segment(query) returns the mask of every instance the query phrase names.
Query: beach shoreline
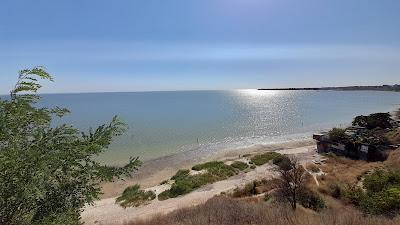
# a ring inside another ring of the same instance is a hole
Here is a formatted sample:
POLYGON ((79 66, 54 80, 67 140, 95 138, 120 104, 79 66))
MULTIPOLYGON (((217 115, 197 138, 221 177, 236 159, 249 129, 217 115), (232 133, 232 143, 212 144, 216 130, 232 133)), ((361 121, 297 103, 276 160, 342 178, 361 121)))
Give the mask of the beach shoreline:
MULTIPOLYGON (((194 206, 204 203, 209 199, 224 192, 227 193, 238 187, 241 187, 254 180, 271 179, 277 175, 273 165, 268 163, 255 168, 249 172, 240 174, 221 181, 206 185, 192 192, 182 196, 161 201, 155 199, 148 204, 137 207, 132 207, 124 208, 115 203, 116 196, 105 197, 91 205, 86 207, 82 213, 82 221, 89 225, 100 224, 123 224, 130 221, 140 219, 147 219, 157 215, 165 214, 181 208, 194 206)), ((243 154, 259 154, 264 152, 275 151, 288 155, 293 155, 303 164, 309 163, 313 160, 318 160, 321 156, 317 154, 315 144, 311 139, 300 141, 295 141, 277 144, 252 146, 247 148, 221 151, 198 162, 202 162, 214 160, 220 160, 228 163, 243 158, 243 154)), ((114 188, 116 189, 110 193, 122 192, 125 187, 138 183, 146 190, 151 190, 158 194, 165 189, 167 185, 159 185, 161 180, 169 179, 178 169, 189 168, 197 162, 186 162, 183 164, 178 162, 173 166, 168 167, 168 170, 162 170, 152 174, 151 170, 155 171, 154 166, 158 164, 159 168, 163 166, 158 162, 173 162, 174 156, 170 156, 165 159, 157 159, 144 164, 142 168, 144 169, 136 174, 137 179, 121 181, 107 187, 106 192, 114 188)))
POLYGON ((309 146, 316 144, 312 138, 308 138, 302 140, 288 141, 271 144, 261 144, 235 149, 223 149, 208 154, 200 155, 194 150, 185 152, 177 153, 151 160, 145 161, 131 177, 126 178, 123 180, 117 180, 113 182, 103 183, 101 186, 103 194, 102 194, 101 199, 116 197, 122 193, 125 188, 137 184, 141 185, 142 188, 147 188, 155 186, 164 180, 168 179, 175 174, 178 169, 188 169, 196 164, 214 160, 227 161, 230 159, 236 159, 245 154, 254 154, 269 151, 279 151, 309 146))

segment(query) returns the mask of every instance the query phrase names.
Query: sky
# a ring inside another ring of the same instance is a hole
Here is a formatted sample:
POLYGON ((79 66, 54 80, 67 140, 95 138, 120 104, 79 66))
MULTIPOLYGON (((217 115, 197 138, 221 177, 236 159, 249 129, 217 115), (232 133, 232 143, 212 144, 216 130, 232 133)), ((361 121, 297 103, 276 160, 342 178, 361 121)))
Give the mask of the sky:
POLYGON ((394 84, 400 82, 400 0, 367 1, 363 0, 118 0, 111 1, 95 0, 71 0, 65 1, 43 0, 2 0, 0 4, 0 94, 8 93, 15 82, 19 70, 39 65, 44 67, 56 78, 54 83, 44 83, 43 93, 135 91, 182 90, 209 90, 263 88, 303 87, 394 84))

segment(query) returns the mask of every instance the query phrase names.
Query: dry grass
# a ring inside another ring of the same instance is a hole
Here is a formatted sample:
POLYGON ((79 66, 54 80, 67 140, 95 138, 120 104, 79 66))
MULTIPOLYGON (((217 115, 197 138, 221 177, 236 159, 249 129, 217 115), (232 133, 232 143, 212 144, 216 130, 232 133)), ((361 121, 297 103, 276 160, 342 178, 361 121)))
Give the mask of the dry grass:
POLYGON ((400 144, 400 128, 396 128, 398 129, 391 131, 386 134, 386 136, 390 143, 395 144, 400 144))
POLYGON ((320 168, 316 165, 313 163, 309 163, 306 165, 306 169, 309 171, 314 172, 312 173, 316 173, 320 172, 320 168))
POLYGON ((332 183, 349 184, 353 184, 358 181, 361 176, 367 172, 376 168, 384 166, 381 162, 369 162, 361 160, 352 160, 344 157, 330 156, 324 164, 319 167, 327 175, 319 176, 318 179, 322 187, 326 184, 332 183))
POLYGON ((250 196, 257 195, 268 192, 274 189, 275 187, 276 179, 269 180, 263 179, 264 180, 255 181, 248 183, 243 187, 234 189, 231 195, 229 196, 236 198, 248 197, 250 196))
POLYGON ((277 225, 364 225, 398 225, 400 221, 391 220, 379 217, 366 217, 354 210, 328 210, 318 213, 299 207, 295 212, 285 205, 258 203, 250 203, 236 200, 224 197, 218 197, 207 201, 204 205, 178 210, 170 214, 158 216, 146 221, 141 221, 131 222, 125 225, 217 225, 268 225, 272 224, 277 225))
POLYGON ((390 170, 400 170, 400 149, 396 149, 398 150, 391 151, 388 158, 384 163, 386 167, 390 170))

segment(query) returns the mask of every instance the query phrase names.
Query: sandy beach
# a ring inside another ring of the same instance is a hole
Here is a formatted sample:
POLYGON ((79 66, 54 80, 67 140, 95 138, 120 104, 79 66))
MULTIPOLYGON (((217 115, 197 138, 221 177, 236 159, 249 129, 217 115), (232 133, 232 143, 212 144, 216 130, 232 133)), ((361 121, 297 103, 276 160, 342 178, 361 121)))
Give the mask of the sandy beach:
POLYGON ((157 185, 162 181, 169 178, 175 174, 177 170, 190 168, 194 165, 200 163, 215 160, 227 161, 230 159, 236 159, 245 154, 253 154, 266 151, 281 151, 285 149, 291 149, 301 147, 314 145, 314 141, 310 138, 305 140, 285 142, 273 144, 261 145, 255 145, 250 147, 234 149, 222 149, 218 151, 210 153, 200 153, 194 150, 179 153, 143 162, 143 165, 130 177, 110 183, 106 183, 102 184, 102 190, 103 192, 102 199, 115 197, 121 194, 125 188, 135 184, 140 184, 142 188, 149 188, 157 185))
POLYGON ((209 199, 222 192, 226 192, 242 186, 251 181, 259 179, 271 179, 275 174, 272 164, 268 163, 253 170, 247 173, 239 174, 228 179, 207 185, 188 194, 177 198, 170 199, 163 201, 154 200, 147 205, 129 208, 124 209, 115 203, 115 198, 127 187, 134 184, 139 184, 144 188, 148 190, 152 190, 158 194, 164 190, 169 188, 169 184, 159 185, 160 181, 170 178, 178 169, 189 168, 197 163, 213 160, 221 160, 227 163, 231 161, 240 159, 245 154, 252 154, 270 151, 277 151, 283 154, 295 155, 303 164, 319 157, 315 150, 315 146, 312 140, 305 140, 299 141, 268 145, 259 145, 241 149, 231 150, 223 150, 211 155, 197 159, 190 157, 190 153, 173 155, 150 161, 144 163, 137 173, 130 178, 125 180, 112 183, 103 184, 103 198, 92 205, 86 207, 81 215, 84 222, 90 225, 95 224, 112 225, 120 224, 137 219, 145 219, 155 215, 167 213, 180 208, 193 206, 203 203, 209 199))

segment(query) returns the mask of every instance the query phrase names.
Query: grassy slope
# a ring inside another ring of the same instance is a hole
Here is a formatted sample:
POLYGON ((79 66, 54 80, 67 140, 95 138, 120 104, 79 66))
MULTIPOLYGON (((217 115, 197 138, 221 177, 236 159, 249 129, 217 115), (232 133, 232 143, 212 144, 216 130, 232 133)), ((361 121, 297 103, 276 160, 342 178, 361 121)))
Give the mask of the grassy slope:
POLYGON ((391 220, 377 217, 365 217, 355 210, 347 208, 339 210, 334 210, 330 209, 318 214, 312 211, 302 208, 300 208, 294 212, 289 207, 282 205, 271 205, 260 203, 251 203, 224 197, 217 197, 208 201, 203 205, 190 208, 182 209, 166 215, 156 217, 147 221, 142 221, 132 222, 127 225, 157 225, 161 224, 166 225, 240 225, 248 224, 257 225, 265 225, 269 224, 280 225, 336 225, 340 224, 353 225, 392 225, 399 224, 400 221, 391 220))

